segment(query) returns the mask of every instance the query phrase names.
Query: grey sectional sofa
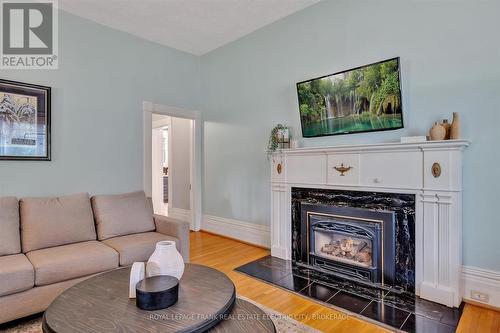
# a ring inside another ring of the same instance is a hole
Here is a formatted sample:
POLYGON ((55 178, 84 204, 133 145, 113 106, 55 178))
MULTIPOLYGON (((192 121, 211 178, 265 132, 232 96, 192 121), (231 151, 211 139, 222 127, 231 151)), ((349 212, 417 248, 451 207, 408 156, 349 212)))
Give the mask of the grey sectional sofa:
POLYGON ((163 240, 174 240, 185 261, 189 262, 189 224, 163 216, 154 215, 151 202, 142 191, 119 195, 101 195, 90 198, 87 193, 51 198, 25 198, 18 200, 13 197, 0 197, 0 324, 16 319, 44 311, 56 296, 73 285, 95 274, 129 265, 136 261, 146 261, 154 251, 156 242, 163 240))

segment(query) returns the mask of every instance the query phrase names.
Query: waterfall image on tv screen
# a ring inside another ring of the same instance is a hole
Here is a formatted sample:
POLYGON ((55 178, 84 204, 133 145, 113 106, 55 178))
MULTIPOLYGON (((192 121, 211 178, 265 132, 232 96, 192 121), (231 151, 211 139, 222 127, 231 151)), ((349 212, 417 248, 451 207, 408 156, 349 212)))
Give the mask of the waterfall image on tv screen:
POLYGON ((352 133, 398 129, 403 127, 403 122, 400 81, 399 58, 395 58, 322 77, 297 83, 297 88, 302 131, 303 137, 312 137, 352 133))

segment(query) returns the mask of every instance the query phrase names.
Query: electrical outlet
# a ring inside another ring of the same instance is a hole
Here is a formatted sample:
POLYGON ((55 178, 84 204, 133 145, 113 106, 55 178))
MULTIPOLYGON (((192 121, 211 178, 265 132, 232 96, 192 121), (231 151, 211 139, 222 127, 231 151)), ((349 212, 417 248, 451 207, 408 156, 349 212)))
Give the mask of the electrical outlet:
POLYGON ((488 304, 490 295, 479 291, 473 290, 471 290, 471 298, 478 301, 483 302, 488 304))

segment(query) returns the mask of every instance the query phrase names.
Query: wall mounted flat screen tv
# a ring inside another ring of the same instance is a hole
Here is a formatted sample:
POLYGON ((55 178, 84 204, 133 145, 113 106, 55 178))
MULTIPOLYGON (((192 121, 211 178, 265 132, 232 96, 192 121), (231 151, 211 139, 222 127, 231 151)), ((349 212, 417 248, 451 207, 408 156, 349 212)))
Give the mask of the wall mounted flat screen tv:
POLYGON ((375 63, 317 78, 297 83, 297 87, 302 133, 303 137, 314 137, 365 132, 389 130, 403 128, 403 121, 400 76, 400 66, 399 57, 375 63))

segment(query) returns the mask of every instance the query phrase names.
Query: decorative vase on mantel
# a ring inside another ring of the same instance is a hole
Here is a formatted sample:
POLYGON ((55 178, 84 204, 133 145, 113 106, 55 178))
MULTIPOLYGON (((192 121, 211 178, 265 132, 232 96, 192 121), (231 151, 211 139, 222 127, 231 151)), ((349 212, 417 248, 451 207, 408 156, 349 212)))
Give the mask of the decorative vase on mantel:
POLYGON ((453 120, 450 129, 450 139, 455 140, 460 139, 461 137, 461 123, 460 119, 459 114, 458 112, 453 112, 453 120))
POLYGON ((156 244, 156 248, 154 252, 149 259, 147 263, 146 268, 147 277, 150 277, 160 275, 166 275, 173 276, 180 280, 183 274, 184 270, 184 262, 181 254, 177 251, 175 241, 161 241, 156 244))
POLYGON ((451 123, 448 122, 448 119, 443 119, 441 123, 441 124, 445 129, 446 131, 445 140, 449 140, 450 138, 451 127, 451 123))
POLYGON ((434 141, 439 140, 444 140, 446 136, 446 128, 438 122, 437 121, 429 131, 430 139, 434 141))

